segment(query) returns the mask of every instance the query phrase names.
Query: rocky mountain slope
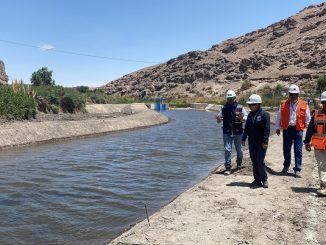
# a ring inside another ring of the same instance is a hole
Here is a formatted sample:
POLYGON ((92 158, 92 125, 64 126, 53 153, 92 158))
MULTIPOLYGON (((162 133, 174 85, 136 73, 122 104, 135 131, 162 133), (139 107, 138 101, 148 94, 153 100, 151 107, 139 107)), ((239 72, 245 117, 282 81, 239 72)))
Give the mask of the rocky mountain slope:
POLYGON ((316 78, 326 74, 326 2, 322 4, 308 7, 293 16, 262 29, 257 30, 240 37, 228 40, 216 45, 205 51, 192 51, 172 59, 165 63, 146 68, 124 76, 105 85, 105 89, 108 94, 137 96, 138 97, 154 96, 181 97, 185 96, 192 97, 209 97, 223 95, 227 89, 233 89, 240 92, 244 81, 250 81, 252 85, 251 90, 258 90, 267 85, 272 86, 279 84, 297 83, 309 89, 316 78))
POLYGON ((0 62, 0 84, 7 84, 8 82, 8 77, 5 71, 5 65, 3 61, 1 59, 0 62))

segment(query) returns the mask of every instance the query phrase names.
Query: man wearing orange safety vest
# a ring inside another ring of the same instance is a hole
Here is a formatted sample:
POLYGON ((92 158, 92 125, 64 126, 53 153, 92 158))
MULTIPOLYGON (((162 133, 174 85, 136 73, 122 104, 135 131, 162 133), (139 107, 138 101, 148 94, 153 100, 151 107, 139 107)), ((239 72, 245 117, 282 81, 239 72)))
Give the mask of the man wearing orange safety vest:
POLYGON ((294 176, 297 178, 301 178, 302 152, 302 144, 303 130, 307 127, 311 118, 309 108, 307 103, 303 100, 298 99, 300 91, 298 86, 294 85, 290 85, 288 91, 289 95, 289 99, 281 101, 281 104, 275 120, 276 134, 280 136, 280 129, 284 130, 283 131, 283 150, 284 160, 282 173, 287 175, 290 166, 291 160, 291 154, 292 142, 294 145, 295 167, 293 168, 294 172, 294 176))
POLYGON ((318 170, 320 182, 320 190, 317 191, 318 196, 326 197, 326 90, 321 95, 320 99, 322 104, 322 109, 316 110, 314 111, 306 133, 306 136, 304 141, 306 150, 311 152, 311 145, 312 145, 315 151, 315 155, 318 165, 318 170), (310 146, 310 142, 311 140, 311 144, 310 146))

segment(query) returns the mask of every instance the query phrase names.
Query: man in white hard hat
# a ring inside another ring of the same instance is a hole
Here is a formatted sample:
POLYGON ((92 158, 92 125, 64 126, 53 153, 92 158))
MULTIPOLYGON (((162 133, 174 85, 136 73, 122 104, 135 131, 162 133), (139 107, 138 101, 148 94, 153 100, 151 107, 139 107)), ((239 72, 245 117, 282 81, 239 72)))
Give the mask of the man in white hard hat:
POLYGON ((241 167, 243 156, 241 144, 241 139, 243 131, 243 123, 246 119, 248 114, 242 105, 238 104, 236 100, 236 94, 233 90, 228 90, 226 96, 227 102, 219 113, 216 117, 217 122, 220 123, 223 121, 223 137, 225 152, 225 170, 224 174, 228 176, 231 172, 231 160, 232 144, 234 143, 236 149, 237 155, 237 161, 236 159, 238 169, 241 167))
POLYGON ((315 156, 318 166, 318 170, 320 182, 320 188, 317 192, 318 196, 326 197, 326 90, 321 95, 320 100, 322 104, 322 109, 317 109, 313 112, 312 117, 307 130, 306 135, 304 142, 306 150, 311 152, 311 144, 314 148, 315 156))
POLYGON ((251 184, 252 187, 261 187, 268 188, 267 174, 265 168, 265 163, 264 161, 266 154, 270 132, 270 115, 265 111, 261 108, 262 101, 260 96, 256 94, 252 94, 248 99, 247 103, 251 111, 248 116, 245 126, 244 132, 242 138, 242 144, 244 147, 247 136, 248 138, 249 152, 253 167, 253 172, 254 180, 251 184))
POLYGON ((307 102, 303 100, 298 99, 300 91, 298 85, 291 84, 288 89, 289 99, 281 101, 281 104, 275 120, 276 134, 280 136, 280 129, 284 130, 283 131, 283 150, 284 160, 282 172, 284 174, 288 174, 289 167, 291 162, 291 155, 292 141, 294 145, 295 165, 293 169, 294 171, 294 175, 297 179, 301 177, 302 153, 302 144, 303 130, 307 127, 311 118, 309 108, 307 102))

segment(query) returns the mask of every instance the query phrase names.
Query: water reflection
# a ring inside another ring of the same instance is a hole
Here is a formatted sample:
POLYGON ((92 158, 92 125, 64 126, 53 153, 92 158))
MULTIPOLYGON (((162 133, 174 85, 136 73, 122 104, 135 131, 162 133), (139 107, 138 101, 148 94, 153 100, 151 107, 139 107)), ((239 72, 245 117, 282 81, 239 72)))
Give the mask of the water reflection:
POLYGON ((222 161, 223 155, 222 134, 220 128, 216 126, 213 113, 193 111, 169 111, 165 113, 172 119, 171 123, 155 127, 78 140, 1 152, 0 159, 1 166, 0 181, 0 244, 102 244, 106 241, 111 239, 131 223, 145 218, 144 207, 145 202, 150 213, 156 210, 180 193, 194 184, 207 175, 217 163, 222 161))

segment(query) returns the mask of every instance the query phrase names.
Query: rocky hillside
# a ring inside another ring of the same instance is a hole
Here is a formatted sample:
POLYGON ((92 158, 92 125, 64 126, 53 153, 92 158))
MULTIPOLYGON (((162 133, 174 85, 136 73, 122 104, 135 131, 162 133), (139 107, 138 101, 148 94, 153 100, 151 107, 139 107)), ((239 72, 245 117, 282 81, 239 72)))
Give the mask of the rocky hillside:
POLYGON ((106 84, 105 89, 108 94, 121 95, 127 95, 140 97, 164 95, 168 97, 180 97, 184 96, 195 97, 201 96, 208 97, 223 95, 226 90, 232 88, 239 92, 244 88, 243 81, 250 81, 252 85, 251 90, 260 89, 267 85, 274 86, 280 83, 284 85, 291 83, 296 83, 308 89, 314 80, 320 76, 326 74, 326 3, 314 6, 309 6, 293 16, 262 29, 257 30, 240 37, 228 40, 216 45, 205 51, 193 51, 174 58, 165 63, 143 69, 106 84))
POLYGON ((8 77, 5 71, 5 65, 3 61, 1 59, 0 62, 0 84, 7 84, 8 82, 8 77))

